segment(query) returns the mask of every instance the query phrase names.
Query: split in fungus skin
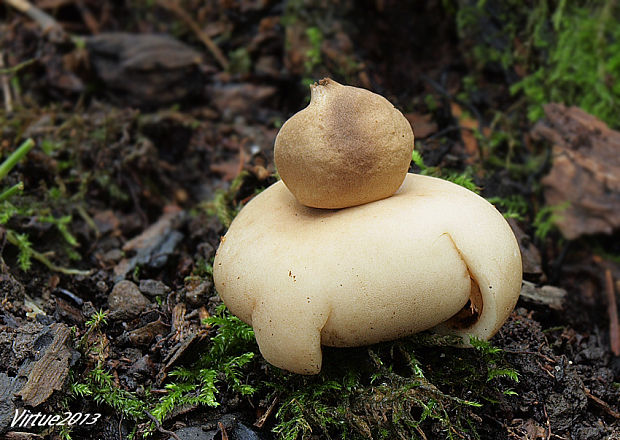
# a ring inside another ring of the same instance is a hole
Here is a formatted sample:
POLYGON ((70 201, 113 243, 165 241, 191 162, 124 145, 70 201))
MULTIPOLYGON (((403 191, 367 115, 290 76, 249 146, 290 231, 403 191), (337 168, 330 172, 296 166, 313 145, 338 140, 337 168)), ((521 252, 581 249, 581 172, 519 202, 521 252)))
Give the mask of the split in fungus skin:
MULTIPOLYGON (((394 165, 396 188, 372 201, 358 203, 366 197, 365 192, 345 198, 354 205, 341 209, 319 209, 305 204, 286 181, 277 182, 249 202, 235 218, 220 245, 214 261, 214 280, 216 289, 231 312, 253 327, 260 350, 267 361, 278 367, 300 374, 318 374, 322 364, 322 345, 341 347, 360 346, 404 337, 427 329, 462 336, 466 344, 470 335, 487 340, 496 333, 512 311, 520 293, 522 270, 519 247, 512 231, 502 215, 487 201, 467 189, 440 179, 401 172, 400 165, 394 165)), ((328 175, 338 176, 339 170, 330 166, 340 163, 343 167, 342 176, 350 176, 350 163, 329 160, 328 175)), ((317 132, 314 128, 298 132, 299 145, 317 132)), ((318 179, 304 183, 310 192, 321 190, 323 183, 318 179)), ((345 142, 352 125, 346 125, 340 133, 331 136, 345 142)), ((353 144, 347 144, 345 151, 355 158, 351 162, 360 164, 353 144)), ((301 158, 294 171, 303 176, 307 158, 301 158)), ((392 108, 393 127, 399 127, 402 115, 392 108)), ((364 109, 356 111, 362 116, 354 132, 371 132, 358 127, 366 119, 364 109)), ((389 138, 383 145, 392 145, 391 128, 376 139, 389 138)), ((354 192, 357 185, 349 184, 338 189, 354 192)), ((372 179, 374 167, 361 167, 369 171, 368 181, 372 179)), ((276 153, 283 139, 292 138, 288 135, 276 142, 276 153)), ((361 106, 362 99, 355 98, 352 105, 361 106)), ((332 121, 331 131, 339 131, 339 126, 332 121)), ((331 88, 332 81, 324 80, 323 84, 331 88)), ((320 161, 308 159, 317 168, 320 161)), ((346 109, 345 100, 338 105, 346 109)))
POLYGON ((414 144, 414 136, 410 123, 388 100, 381 96, 364 89, 342 85, 330 79, 324 79, 311 86, 311 100, 309 105, 285 122, 275 139, 274 158, 278 172, 287 187, 302 204, 311 207, 333 209, 349 207, 371 202, 391 196, 401 185, 409 168, 414 144))

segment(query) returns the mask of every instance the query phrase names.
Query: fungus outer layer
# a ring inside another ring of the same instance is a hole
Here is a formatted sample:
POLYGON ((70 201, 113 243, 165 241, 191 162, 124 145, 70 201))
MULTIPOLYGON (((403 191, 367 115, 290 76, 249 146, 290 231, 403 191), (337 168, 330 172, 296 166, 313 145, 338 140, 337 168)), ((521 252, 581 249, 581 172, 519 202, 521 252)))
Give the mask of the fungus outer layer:
POLYGON ((249 202, 232 223, 217 252, 214 264, 214 281, 221 298, 232 312, 253 327, 261 352, 267 361, 278 367, 301 374, 315 374, 320 371, 322 359, 321 346, 359 346, 398 338, 435 327, 439 331, 488 339, 497 332, 512 310, 519 296, 522 272, 519 248, 513 233, 501 214, 483 198, 455 184, 431 177, 408 174, 401 188, 392 196, 375 202, 340 210, 313 209, 300 204, 282 182, 276 183, 249 202), (477 310, 474 316, 463 316, 464 308, 477 310))

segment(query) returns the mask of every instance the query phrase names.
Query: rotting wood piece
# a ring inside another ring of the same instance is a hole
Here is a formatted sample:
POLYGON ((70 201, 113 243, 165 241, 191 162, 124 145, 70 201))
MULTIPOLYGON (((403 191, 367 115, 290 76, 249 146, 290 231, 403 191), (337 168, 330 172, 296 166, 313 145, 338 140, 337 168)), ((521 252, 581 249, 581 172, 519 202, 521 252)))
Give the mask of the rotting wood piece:
POLYGON ((523 271, 524 275, 537 280, 540 280, 544 275, 542 268, 542 262, 540 252, 532 242, 531 237, 525 233, 515 218, 507 219, 508 223, 511 227, 519 244, 522 259, 523 271))
POLYGON ((168 373, 178 362, 182 358, 194 355, 203 351, 204 347, 201 346, 208 336, 208 331, 204 329, 199 329, 197 333, 192 333, 174 347, 164 360, 164 364, 159 372, 157 376, 157 384, 160 386, 166 378, 168 373))
POLYGON ((44 437, 40 435, 34 433, 24 432, 19 432, 13 431, 5 434, 6 435, 2 438, 5 440, 28 440, 43 439, 44 437))
POLYGON ((13 397, 14 393, 18 391, 23 386, 24 381, 20 378, 11 377, 0 371, 0 435, 9 428, 15 413, 16 408, 13 397))
POLYGON ((122 280, 138 265, 156 268, 162 267, 166 262, 168 257, 174 250, 176 246, 184 236, 176 229, 182 224, 184 217, 184 213, 180 208, 174 205, 170 205, 165 208, 164 213, 156 222, 145 229, 141 234, 125 243, 122 248, 125 253, 136 253, 132 258, 124 258, 118 263, 114 269, 114 281, 118 282, 122 280))
POLYGON ((201 96, 205 79, 204 72, 210 69, 204 62, 202 54, 186 44, 165 34, 135 34, 119 32, 112 32, 84 38, 89 55, 91 65, 98 78, 102 81, 113 98, 126 104, 144 107, 156 107, 193 99, 201 96))
POLYGON ((136 346, 148 346, 154 340, 157 335, 164 335, 168 334, 170 330, 170 326, 164 322, 160 318, 155 321, 149 323, 128 333, 122 335, 121 340, 124 342, 128 342, 136 346))
POLYGON ((52 394, 56 390, 61 390, 69 371, 70 361, 72 357, 72 351, 69 346, 71 332, 68 327, 63 324, 55 323, 50 326, 50 332, 53 336, 53 340, 47 347, 43 348, 34 363, 27 367, 29 371, 27 375, 28 379, 25 385, 16 395, 20 396, 24 404, 30 406, 35 407, 46 401, 52 394))
POLYGON ((564 306, 566 298, 567 292, 565 289, 549 285, 545 285, 538 287, 533 282, 524 281, 520 293, 520 297, 528 301, 536 304, 545 305, 554 310, 564 310, 564 306))
POLYGON ((576 107, 566 107, 560 104, 552 103, 545 106, 546 118, 535 125, 532 131, 532 138, 546 140, 553 145, 553 165, 549 174, 542 179, 546 204, 558 206, 568 201, 569 205, 559 213, 556 224, 567 239, 572 240, 584 234, 611 233, 620 226, 620 132, 611 129, 603 122, 576 107))

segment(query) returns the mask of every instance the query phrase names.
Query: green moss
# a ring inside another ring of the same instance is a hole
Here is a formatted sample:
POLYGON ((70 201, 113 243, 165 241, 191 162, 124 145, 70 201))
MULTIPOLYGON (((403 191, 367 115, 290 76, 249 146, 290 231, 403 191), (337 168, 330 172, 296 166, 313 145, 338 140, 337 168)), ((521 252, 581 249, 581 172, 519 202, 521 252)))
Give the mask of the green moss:
POLYGON ((227 312, 224 306, 220 306, 216 315, 205 320, 206 324, 217 326, 217 334, 211 338, 211 345, 198 361, 189 367, 177 368, 168 375, 176 381, 165 386, 168 395, 160 399, 150 412, 159 420, 163 421, 175 408, 187 405, 204 405, 214 407, 219 405, 216 397, 219 391, 217 386, 222 380, 231 390, 245 396, 252 395, 255 391, 255 387, 244 382, 244 372, 254 358, 256 350, 253 329, 227 312))
POLYGON ((324 38, 322 32, 317 26, 307 27, 306 32, 305 32, 309 42, 310 48, 306 51, 306 55, 305 68, 307 72, 312 72, 316 66, 322 63, 321 45, 324 38))
POLYGON ((102 365, 102 334, 99 329, 106 324, 105 314, 97 313, 86 324, 87 330, 79 345, 85 356, 95 360, 95 366, 85 372, 81 380, 74 381, 70 387, 74 395, 109 407, 141 426, 137 434, 149 435, 154 430, 146 414, 151 414, 162 422, 177 409, 187 405, 213 407, 219 406, 218 396, 225 390, 244 396, 253 396, 256 392, 272 399, 278 397, 280 403, 275 415, 273 430, 277 438, 290 440, 318 435, 325 438, 400 438, 423 439, 438 432, 445 438, 476 438, 477 408, 497 402, 514 394, 508 384, 518 380, 517 373, 504 362, 501 351, 487 342, 471 338, 474 349, 453 348, 459 339, 423 333, 410 338, 364 348, 342 349, 325 349, 323 371, 317 376, 304 376, 293 374, 265 365, 261 368, 256 364, 258 351, 251 328, 229 313, 221 306, 215 315, 205 321, 216 328, 209 347, 194 364, 172 370, 165 388, 167 394, 161 397, 146 390, 144 395, 120 389, 102 365))
POLYGON ((569 207, 569 202, 565 202, 558 205, 551 205, 542 207, 536 214, 533 223, 535 231, 534 236, 543 241, 555 227, 556 223, 562 218, 562 212, 569 207))
POLYGON ((147 413, 152 415, 162 423, 175 409, 188 405, 215 407, 219 405, 218 395, 223 387, 244 396, 251 396, 257 388, 245 381, 246 373, 254 359, 257 351, 252 328, 227 312, 224 306, 220 306, 215 315, 206 319, 204 323, 217 328, 209 347, 196 362, 188 366, 176 368, 168 374, 171 381, 165 385, 166 395, 162 397, 147 390, 143 393, 131 392, 120 388, 114 381, 110 372, 104 369, 102 352, 104 339, 100 330, 106 323, 106 315, 102 312, 95 313, 86 323, 86 331, 80 339, 78 346, 86 358, 94 360, 94 367, 86 369, 81 378, 72 382, 71 387, 73 396, 91 400, 98 405, 106 405, 125 417, 140 423, 146 423, 142 432, 146 437, 153 432, 154 426, 150 425, 147 413))
POLYGON ((531 120, 536 120, 543 116, 542 105, 548 102, 559 102, 579 107, 607 122, 614 127, 620 126, 620 57, 620 27, 618 26, 619 10, 612 1, 606 1, 598 7, 579 7, 572 3, 560 2, 552 17, 555 36, 550 45, 548 60, 512 88, 513 93, 522 91, 530 102, 528 114, 531 120))
MULTIPOLYGON (((18 265, 23 271, 27 271, 31 266, 31 261, 32 257, 35 253, 31 243, 27 234, 19 233, 9 228, 6 228, 6 235, 7 241, 18 248, 18 265)), ((12 199, 17 202, 20 200, 15 197, 23 190, 23 182, 19 183, 3 191, 0 195, 0 224, 6 225, 12 217, 20 213, 20 209, 7 199, 12 199)), ((0 164, 0 181, 4 179, 13 169, 28 153, 35 145, 33 139, 27 139, 0 164)))
POLYGON ((451 170, 442 169, 438 167, 432 167, 426 166, 421 155, 418 150, 413 150, 412 155, 412 161, 420 170, 420 174, 444 179, 464 187, 478 194, 480 193, 480 189, 474 182, 471 169, 469 168, 462 172, 451 170))
POLYGON ((241 210, 241 205, 235 205, 234 200, 244 180, 248 175, 248 171, 242 171, 231 183, 227 190, 221 189, 216 191, 213 199, 209 202, 203 204, 202 206, 206 211, 208 215, 216 216, 219 220, 221 224, 228 228, 236 215, 241 210))
POLYGON ((442 438, 476 438, 477 410, 485 400, 490 405, 512 391, 499 381, 506 379, 510 382, 518 380, 517 373, 503 362, 501 351, 486 342, 473 339, 475 351, 445 347, 445 343, 454 343, 453 338, 422 334, 411 338, 375 346, 368 349, 348 349, 326 350, 323 371, 318 376, 308 377, 275 371, 268 385, 282 402, 276 415, 277 422, 273 430, 282 439, 290 440, 318 435, 327 438, 400 438, 423 439, 434 433, 442 432, 442 438))
POLYGON ((252 61, 250 55, 248 51, 245 47, 241 47, 232 51, 228 54, 229 64, 228 70, 234 74, 240 74, 244 75, 249 73, 252 68, 252 61))
POLYGON ((526 201, 523 196, 515 194, 505 197, 491 197, 487 199, 490 203, 499 206, 501 209, 505 218, 512 218, 523 221, 528 210, 528 206, 526 201))
POLYGON ((134 394, 120 388, 115 383, 112 374, 104 370, 102 366, 99 365, 89 372, 84 383, 72 383, 71 390, 76 397, 89 398, 93 400, 99 405, 105 404, 113 408, 126 417, 136 420, 142 418, 147 407, 145 401, 134 394))
MULTIPOLYGON (((543 105, 550 102, 558 102, 579 107, 605 121, 614 128, 620 127, 620 28, 620 7, 612 0, 592 2, 583 0, 571 2, 564 0, 535 2, 533 7, 517 0, 511 0, 500 3, 484 1, 461 1, 455 18, 460 37, 471 45, 470 52, 465 55, 472 60, 479 71, 499 66, 504 72, 510 72, 517 66, 527 73, 521 80, 511 85, 512 94, 523 93, 528 102, 527 115, 532 120, 537 120, 544 116, 543 105)), ((471 84, 465 84, 464 89, 471 88, 471 84)))

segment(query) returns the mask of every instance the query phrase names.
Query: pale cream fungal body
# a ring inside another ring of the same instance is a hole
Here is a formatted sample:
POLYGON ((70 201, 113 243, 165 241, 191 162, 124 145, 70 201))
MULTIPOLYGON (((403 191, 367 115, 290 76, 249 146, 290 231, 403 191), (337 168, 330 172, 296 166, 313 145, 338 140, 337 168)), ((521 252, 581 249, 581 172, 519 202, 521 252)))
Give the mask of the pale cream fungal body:
POLYGON ((302 374, 317 374, 321 368, 321 345, 340 346, 357 346, 398 338, 431 328, 466 336, 473 335, 487 339, 497 332, 515 305, 521 285, 521 260, 518 245, 510 228, 500 213, 484 199, 457 185, 435 178, 408 174, 396 194, 374 202, 339 210, 316 209, 302 205, 281 181, 276 183, 252 200, 236 217, 218 249, 214 265, 215 286, 230 311, 253 326, 260 349, 266 360, 279 367, 302 374), (453 317, 467 305, 470 298, 475 305, 476 317, 453 317))

